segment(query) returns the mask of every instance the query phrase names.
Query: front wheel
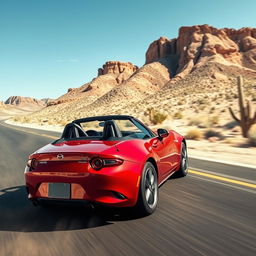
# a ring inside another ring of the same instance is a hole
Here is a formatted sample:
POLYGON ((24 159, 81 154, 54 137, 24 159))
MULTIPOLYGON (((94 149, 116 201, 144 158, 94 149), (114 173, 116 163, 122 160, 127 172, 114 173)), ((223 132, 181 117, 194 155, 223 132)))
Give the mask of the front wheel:
POLYGON ((141 178, 140 187, 137 204, 136 204, 135 208, 137 213, 141 216, 146 216, 152 214, 155 210, 157 206, 158 200, 158 188, 157 173, 155 168, 153 164, 149 162, 146 162, 145 167, 144 165, 143 172, 141 178))
POLYGON ((181 147, 181 155, 180 164, 180 168, 177 172, 177 173, 179 177, 183 177, 187 175, 188 173, 188 161, 187 148, 184 142, 182 142, 181 147))

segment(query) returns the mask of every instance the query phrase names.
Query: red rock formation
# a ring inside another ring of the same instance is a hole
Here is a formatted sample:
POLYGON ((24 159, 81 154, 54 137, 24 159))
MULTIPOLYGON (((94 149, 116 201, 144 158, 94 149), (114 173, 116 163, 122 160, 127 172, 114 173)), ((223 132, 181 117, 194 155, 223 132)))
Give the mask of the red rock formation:
POLYGON ((146 53, 146 64, 156 61, 162 58, 166 58, 167 56, 176 54, 176 39, 174 39, 170 40, 165 37, 160 37, 159 39, 150 44, 148 51, 146 53))
POLYGON ((179 31, 179 35, 177 39, 170 40, 163 37, 153 42, 149 47, 146 53, 146 64, 157 61, 162 58, 166 58, 170 60, 173 68, 172 73, 175 74, 176 78, 181 78, 185 76, 194 69, 210 61, 213 61, 228 65, 238 65, 244 68, 248 68, 256 70, 256 28, 243 28, 238 30, 225 28, 223 29, 219 29, 206 25, 197 25, 199 26, 185 27, 181 27, 179 31))
POLYGON ((124 72, 133 73, 138 69, 138 67, 129 62, 126 63, 117 61, 107 61, 103 66, 103 67, 98 69, 98 76, 112 73, 115 74, 120 74, 124 72))

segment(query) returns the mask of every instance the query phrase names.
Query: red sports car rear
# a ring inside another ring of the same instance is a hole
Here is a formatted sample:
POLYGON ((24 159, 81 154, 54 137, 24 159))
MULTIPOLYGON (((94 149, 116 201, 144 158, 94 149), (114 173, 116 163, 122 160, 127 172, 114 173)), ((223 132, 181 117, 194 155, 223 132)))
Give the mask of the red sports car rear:
POLYGON ((73 201, 80 200, 92 203, 99 203, 111 206, 126 207, 135 207, 144 215, 152 213, 156 207, 158 199, 158 186, 177 170, 181 176, 186 176, 187 168, 187 157, 185 140, 182 136, 173 131, 168 132, 160 128, 157 135, 135 118, 128 116, 105 116, 103 117, 95 117, 76 120, 72 123, 67 125, 60 139, 38 150, 30 156, 25 171, 26 185, 29 199, 35 204, 40 204, 42 200, 73 201))

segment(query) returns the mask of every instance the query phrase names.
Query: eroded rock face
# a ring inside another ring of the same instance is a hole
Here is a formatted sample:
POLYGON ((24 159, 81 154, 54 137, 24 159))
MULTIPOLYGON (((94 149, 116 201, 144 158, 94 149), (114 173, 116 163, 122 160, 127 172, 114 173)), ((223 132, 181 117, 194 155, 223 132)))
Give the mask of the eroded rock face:
POLYGON ((146 64, 151 62, 158 61, 162 58, 166 58, 170 60, 173 68, 172 73, 175 74, 175 78, 182 78, 199 66, 203 65, 210 61, 217 62, 228 65, 238 65, 245 68, 256 70, 256 28, 243 28, 238 30, 226 28, 222 29, 218 29, 207 25, 197 25, 199 26, 183 27, 180 28, 178 38, 170 40, 163 37, 153 42, 149 47, 146 53, 146 64))
POLYGON ((162 58, 166 58, 167 56, 176 54, 176 41, 178 40, 174 39, 170 40, 165 37, 160 37, 159 39, 151 43, 146 53, 146 64, 156 61, 162 58))
POLYGON ((103 67, 98 69, 98 76, 108 74, 120 74, 125 72, 130 73, 134 73, 138 68, 138 67, 129 62, 126 63, 117 61, 107 61, 103 66, 103 67))

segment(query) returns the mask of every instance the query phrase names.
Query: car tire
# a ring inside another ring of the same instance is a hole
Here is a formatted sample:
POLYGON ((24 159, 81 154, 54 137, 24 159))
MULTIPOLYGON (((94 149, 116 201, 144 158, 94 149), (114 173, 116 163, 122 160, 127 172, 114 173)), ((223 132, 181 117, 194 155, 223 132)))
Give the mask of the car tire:
POLYGON ((178 171, 177 172, 178 177, 185 177, 188 173, 188 157, 186 144, 183 142, 182 141, 181 148, 181 152, 180 167, 178 171))
POLYGON ((136 214, 137 214, 142 217, 145 216, 152 214, 155 210, 157 206, 158 200, 158 183, 157 174, 156 170, 154 166, 151 162, 147 162, 144 166, 141 178, 140 186, 139 191, 137 203, 135 207, 136 214))

